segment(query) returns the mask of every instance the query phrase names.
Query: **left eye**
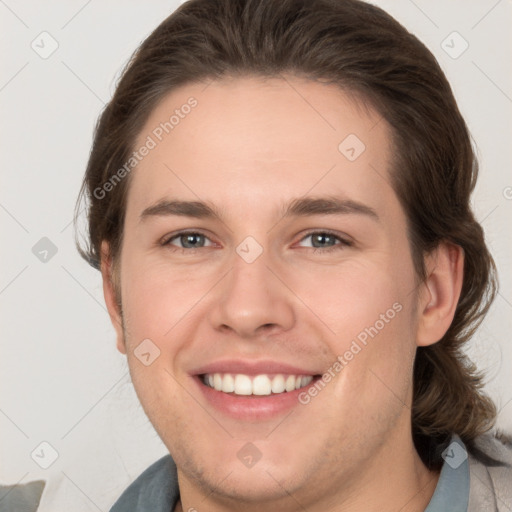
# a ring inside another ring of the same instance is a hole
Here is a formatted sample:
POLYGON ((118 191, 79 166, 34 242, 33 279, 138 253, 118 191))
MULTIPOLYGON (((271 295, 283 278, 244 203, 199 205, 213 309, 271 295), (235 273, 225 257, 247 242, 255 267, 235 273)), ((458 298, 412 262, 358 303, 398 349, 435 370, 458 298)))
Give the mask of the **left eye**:
POLYGON ((317 249, 328 248, 326 249, 336 248, 337 245, 339 248, 350 245, 349 242, 332 233, 328 232, 319 231, 307 234, 301 241, 301 245, 306 239, 311 239, 313 248, 317 249))
POLYGON ((205 242, 210 240, 204 235, 200 233, 194 232, 184 232, 176 235, 164 242, 163 245, 177 245, 172 242, 177 241, 181 244, 177 247, 184 249, 191 249, 200 248, 209 245, 212 245, 211 242, 208 244, 205 242))

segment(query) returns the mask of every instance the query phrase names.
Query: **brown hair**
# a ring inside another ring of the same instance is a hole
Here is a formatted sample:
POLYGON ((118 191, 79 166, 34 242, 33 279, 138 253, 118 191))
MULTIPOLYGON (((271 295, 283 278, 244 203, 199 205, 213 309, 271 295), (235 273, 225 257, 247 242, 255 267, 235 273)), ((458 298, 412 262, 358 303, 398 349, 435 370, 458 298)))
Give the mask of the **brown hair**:
POLYGON ((477 164, 467 127, 460 113, 448 82, 434 57, 423 44, 383 10, 359 0, 192 0, 185 3, 159 25, 137 50, 125 69, 113 97, 99 119, 80 197, 88 202, 88 239, 86 249, 78 249, 91 265, 99 268, 101 241, 109 241, 114 262, 121 248, 126 196, 131 176, 119 181, 105 197, 98 198, 98 191, 130 158, 136 138, 152 110, 162 98, 177 86, 209 79, 243 75, 277 77, 284 72, 312 80, 326 81, 361 96, 380 113, 392 128, 396 156, 391 171, 392 184, 407 216, 412 255, 419 279, 425 278, 424 255, 444 239, 457 244, 464 249, 464 282, 454 319, 446 335, 435 345, 418 348, 415 362, 412 425, 416 448, 428 468, 440 467, 440 449, 454 432, 469 444, 474 438, 492 427, 496 414, 494 403, 482 392, 482 378, 462 352, 462 346, 471 337, 487 311, 496 292, 495 266, 484 242, 483 231, 471 211, 469 201, 477 175, 477 164))

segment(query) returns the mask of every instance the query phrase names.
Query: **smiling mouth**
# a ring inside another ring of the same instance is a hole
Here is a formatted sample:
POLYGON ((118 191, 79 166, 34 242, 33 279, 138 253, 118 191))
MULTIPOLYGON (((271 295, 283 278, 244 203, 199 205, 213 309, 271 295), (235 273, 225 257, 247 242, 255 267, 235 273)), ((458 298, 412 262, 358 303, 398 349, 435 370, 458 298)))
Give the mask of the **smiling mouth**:
POLYGON ((232 395, 243 396, 265 396, 282 394, 300 389, 309 385, 317 376, 309 375, 276 374, 270 375, 265 374, 253 375, 222 373, 209 373, 200 375, 201 382, 208 387, 220 392, 232 395))

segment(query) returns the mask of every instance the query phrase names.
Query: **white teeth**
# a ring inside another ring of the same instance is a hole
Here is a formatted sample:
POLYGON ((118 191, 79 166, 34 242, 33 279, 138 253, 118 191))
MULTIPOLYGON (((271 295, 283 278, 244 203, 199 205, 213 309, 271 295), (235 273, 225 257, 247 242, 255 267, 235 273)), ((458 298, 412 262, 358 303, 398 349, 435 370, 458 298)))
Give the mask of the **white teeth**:
POLYGON ((252 394, 257 395, 271 395, 271 381, 269 377, 265 375, 257 375, 254 379, 252 383, 252 394))
POLYGON ((286 390, 285 389, 285 380, 283 375, 276 375, 272 380, 271 389, 273 393, 281 393, 286 390))
POLYGON ((294 390, 295 388, 295 383, 296 379, 293 375, 289 375, 286 380, 285 387, 286 391, 289 392, 294 390))
POLYGON ((223 380, 221 375, 219 374, 214 374, 214 389, 218 390, 216 391, 221 391, 222 389, 222 382, 223 380))
POLYGON ((225 374, 222 380, 222 391, 226 393, 234 392, 235 387, 234 384, 234 378, 229 374, 225 374))
POLYGON ((301 387, 305 387, 306 386, 310 383, 312 382, 313 378, 312 376, 303 376, 302 379, 301 387))
MULTIPOLYGON (((234 381, 234 393, 240 395, 252 395, 252 383, 250 377, 241 374, 237 374, 234 381)), ((214 375, 220 375, 219 373, 214 375)))
POLYGON ((233 375, 229 374, 214 373, 205 375, 203 381, 206 385, 218 391, 240 395, 252 395, 265 396, 273 393, 278 394, 295 390, 308 385, 312 382, 314 376, 308 375, 286 375, 280 374, 270 377, 264 374, 252 377, 242 374, 233 375))

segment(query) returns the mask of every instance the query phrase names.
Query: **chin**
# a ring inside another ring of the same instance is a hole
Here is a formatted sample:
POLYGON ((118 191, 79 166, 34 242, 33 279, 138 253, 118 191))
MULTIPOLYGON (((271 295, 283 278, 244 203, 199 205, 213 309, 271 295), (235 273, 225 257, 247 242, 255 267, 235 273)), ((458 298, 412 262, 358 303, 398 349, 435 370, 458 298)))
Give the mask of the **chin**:
POLYGON ((228 476, 220 476, 218 468, 210 474, 211 478, 209 481, 203 481, 203 486, 216 494, 221 500, 226 502, 226 505, 232 502, 236 503, 237 507, 244 503, 248 505, 252 503, 262 505, 266 502, 273 502, 274 504, 280 500, 289 499, 289 492, 301 486, 292 476, 285 474, 291 469, 284 467, 274 467, 268 468, 263 466, 257 469, 256 467, 246 471, 226 467, 228 476), (232 473, 228 474, 231 469, 232 473))

